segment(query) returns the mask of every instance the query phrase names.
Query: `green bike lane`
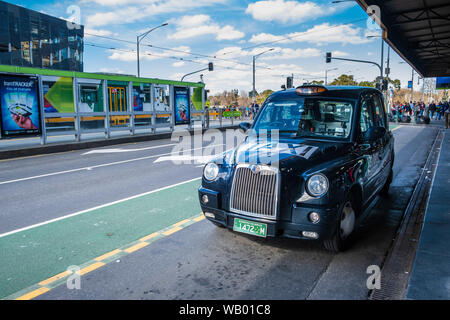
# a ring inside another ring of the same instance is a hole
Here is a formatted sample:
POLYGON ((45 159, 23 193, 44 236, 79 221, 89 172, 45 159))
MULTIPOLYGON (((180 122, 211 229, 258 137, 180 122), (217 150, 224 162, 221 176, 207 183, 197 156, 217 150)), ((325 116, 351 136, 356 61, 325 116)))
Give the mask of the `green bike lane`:
POLYGON ((81 266, 101 255, 131 244, 139 239, 199 215, 201 211, 197 196, 197 189, 201 182, 199 178, 178 185, 132 198, 124 201, 118 201, 110 205, 86 211, 80 214, 5 236, 0 238, 0 300, 47 279, 66 271, 69 266, 81 266))

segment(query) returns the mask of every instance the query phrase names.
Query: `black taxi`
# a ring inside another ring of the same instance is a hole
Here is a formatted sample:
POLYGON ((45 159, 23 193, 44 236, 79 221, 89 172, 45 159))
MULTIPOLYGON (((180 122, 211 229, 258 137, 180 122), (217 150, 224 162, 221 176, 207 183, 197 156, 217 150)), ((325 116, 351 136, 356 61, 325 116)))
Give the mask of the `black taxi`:
POLYGON ((202 210, 206 218, 219 227, 226 227, 235 231, 262 237, 284 237, 322 241, 328 250, 338 252, 347 248, 359 223, 370 210, 371 205, 379 193, 386 194, 392 181, 394 157, 394 139, 389 127, 383 96, 377 89, 361 87, 317 86, 304 85, 297 88, 276 92, 267 98, 252 124, 242 122, 239 127, 247 133, 244 141, 235 148, 224 153, 204 166, 202 184, 198 192, 202 210))

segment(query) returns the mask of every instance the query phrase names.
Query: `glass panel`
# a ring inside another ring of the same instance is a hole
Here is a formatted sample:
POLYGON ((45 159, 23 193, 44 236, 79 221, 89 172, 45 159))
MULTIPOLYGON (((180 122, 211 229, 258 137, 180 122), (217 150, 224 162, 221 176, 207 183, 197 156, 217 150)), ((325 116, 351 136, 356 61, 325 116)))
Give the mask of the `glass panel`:
POLYGON ((100 80, 96 83, 79 83, 79 91, 78 112, 104 112, 103 99, 103 86, 100 80))
POLYGON ((103 116, 91 116, 87 117, 81 117, 80 120, 80 126, 82 130, 97 129, 104 129, 105 127, 105 121, 104 123, 105 117, 103 116))
POLYGON ((151 126, 151 115, 135 115, 135 127, 147 126, 151 126))
POLYGON ((30 47, 30 43, 27 41, 23 41, 21 42, 22 50, 22 58, 28 62, 31 62, 30 47))
POLYGON ((112 128, 116 128, 120 127, 127 128, 130 126, 130 117, 128 116, 110 116, 110 127, 112 128))
POLYGON ((136 111, 144 111, 148 112, 152 111, 151 104, 151 85, 149 84, 136 84, 136 82, 133 86, 133 110, 136 111))
POLYGON ((62 77, 55 77, 55 81, 43 81, 44 105, 44 112, 49 113, 74 113, 75 111, 74 107, 73 84, 72 78, 62 77))
POLYGON ((47 131, 52 131, 50 132, 57 131, 70 131, 75 130, 75 119, 72 117, 60 117, 56 118, 47 118, 45 119, 46 127, 47 131))
POLYGON ((128 88, 128 82, 118 82, 108 81, 108 96, 109 112, 127 112, 128 110, 127 104, 128 98, 127 100, 128 88))
POLYGON ((169 86, 167 85, 155 85, 155 111, 160 111, 171 112, 170 105, 170 97, 169 86))

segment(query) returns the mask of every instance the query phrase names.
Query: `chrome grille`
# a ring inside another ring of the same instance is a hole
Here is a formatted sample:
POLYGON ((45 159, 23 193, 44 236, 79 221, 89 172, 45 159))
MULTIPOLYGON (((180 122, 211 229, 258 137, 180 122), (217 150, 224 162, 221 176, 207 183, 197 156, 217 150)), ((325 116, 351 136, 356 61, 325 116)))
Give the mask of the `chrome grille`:
POLYGON ((232 186, 230 209, 233 212, 251 216, 260 217, 271 219, 276 219, 277 211, 278 189, 278 180, 279 178, 278 169, 266 166, 259 166, 260 170, 257 174, 252 171, 252 165, 245 164, 241 164, 237 166, 232 186))

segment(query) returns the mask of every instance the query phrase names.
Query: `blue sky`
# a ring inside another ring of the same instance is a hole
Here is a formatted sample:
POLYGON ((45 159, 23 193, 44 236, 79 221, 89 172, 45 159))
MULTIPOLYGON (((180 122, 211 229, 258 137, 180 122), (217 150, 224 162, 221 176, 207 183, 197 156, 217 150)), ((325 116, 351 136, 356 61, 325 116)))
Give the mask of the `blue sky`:
MULTIPOLYGON (((334 52, 335 56, 381 62, 381 38, 368 39, 365 35, 376 32, 367 21, 367 14, 354 2, 331 4, 331 0, 301 1, 274 0, 254 1, 220 0, 90 0, 68 1, 42 0, 38 1, 7 1, 12 3, 55 16, 69 19, 75 12, 70 10, 76 5, 79 9, 81 22, 85 27, 85 44, 84 65, 87 72, 106 72, 136 74, 136 35, 165 22, 170 24, 151 33, 141 43, 141 76, 178 80, 185 74, 207 66, 208 60, 215 63, 215 72, 203 71, 205 83, 212 93, 235 89, 250 91, 252 84, 252 56, 274 48, 257 59, 256 88, 259 92, 265 89, 278 90, 285 81, 285 77, 293 73, 295 86, 312 79, 322 80, 326 69, 339 68, 329 72, 329 80, 342 73, 353 74, 357 81, 374 80, 379 73, 376 66, 338 61, 326 65, 324 56, 327 51, 334 52), (121 39, 126 41, 115 41, 90 35, 92 34, 121 39), (147 44, 159 47, 153 48, 147 44)), ((391 78, 400 79, 404 88, 411 77, 411 68, 406 64, 400 64, 401 58, 391 50, 391 78)), ((200 80, 198 74, 185 79, 196 82, 200 80)), ((387 54, 387 44, 385 50, 385 61, 387 54)))

